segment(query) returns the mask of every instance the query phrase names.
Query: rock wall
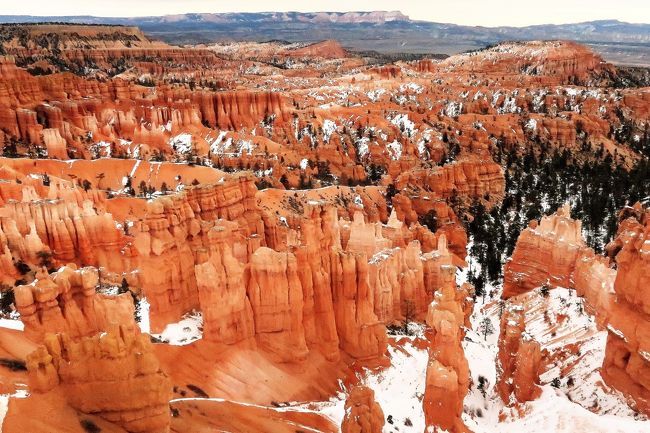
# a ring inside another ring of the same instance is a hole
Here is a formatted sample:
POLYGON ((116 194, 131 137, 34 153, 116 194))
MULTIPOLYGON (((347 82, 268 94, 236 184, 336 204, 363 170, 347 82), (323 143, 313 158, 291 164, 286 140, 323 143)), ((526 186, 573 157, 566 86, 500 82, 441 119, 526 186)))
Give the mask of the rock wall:
POLYGON ((49 334, 45 337, 44 344, 27 357, 27 366, 32 388, 40 392, 46 392, 57 386, 64 392, 70 406, 82 412, 97 415, 133 433, 163 433, 169 431, 169 401, 171 397, 171 382, 161 370, 148 335, 121 326, 110 328, 107 332, 75 340, 66 334, 49 334))
POLYGON ((582 239, 581 228, 581 222, 570 218, 570 208, 566 204, 553 215, 543 217, 539 223, 532 221, 519 237, 511 258, 504 267, 504 282, 503 297, 507 299, 518 294, 527 292, 544 284, 551 286, 572 287, 572 277, 579 257, 587 253, 588 248, 582 239))

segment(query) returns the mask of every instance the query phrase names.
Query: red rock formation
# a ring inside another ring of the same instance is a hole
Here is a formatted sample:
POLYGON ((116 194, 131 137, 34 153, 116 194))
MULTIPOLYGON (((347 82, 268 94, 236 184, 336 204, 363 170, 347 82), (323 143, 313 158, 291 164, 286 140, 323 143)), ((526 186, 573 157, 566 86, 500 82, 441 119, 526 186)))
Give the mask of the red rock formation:
POLYGON ((542 356, 539 343, 531 339, 525 333, 524 311, 517 305, 511 305, 506 310, 501 319, 501 329, 499 339, 498 369, 499 377, 497 388, 502 401, 508 405, 517 402, 521 403, 537 399, 541 394, 539 383, 540 366, 542 356))
POLYGON ((472 55, 454 56, 440 63, 440 68, 457 73, 464 72, 468 73, 475 72, 509 75, 519 78, 528 75, 540 83, 560 83, 589 82, 614 69, 611 65, 606 63, 586 47, 573 42, 563 41, 546 42, 542 41, 534 41, 519 43, 504 43, 472 55), (522 75, 523 69, 529 72, 522 75))
POLYGON ((71 406, 84 413, 95 414, 132 432, 161 433, 168 431, 170 418, 168 404, 171 397, 171 382, 161 370, 148 336, 122 326, 92 337, 85 337, 79 340, 72 339, 67 334, 47 335, 43 345, 27 357, 27 365, 32 389, 45 393, 58 385, 62 388, 71 406))
POLYGON ((504 284, 503 297, 506 298, 529 291, 544 284, 569 288, 573 286, 571 279, 579 257, 586 253, 588 249, 582 238, 581 229, 581 222, 571 219, 569 206, 565 205, 550 217, 543 217, 539 223, 532 221, 519 237, 511 259, 507 262, 504 268, 504 284))
POLYGON ((366 386, 359 385, 351 389, 345 404, 345 415, 341 427, 341 433, 381 433, 384 425, 384 414, 380 406, 374 399, 374 391, 366 386))
POLYGON ((432 328, 432 336, 430 337, 429 362, 426 375, 426 384, 423 402, 425 421, 427 428, 435 427, 455 433, 468 431, 461 419, 464 398, 468 391, 469 385, 469 367, 461 343, 464 336, 464 327, 471 309, 471 302, 468 309, 468 287, 456 289, 453 282, 436 293, 436 300, 430 305, 427 317, 427 324, 432 328))
POLYGON ((402 174, 397 178, 396 187, 400 190, 410 185, 421 187, 426 187, 427 191, 431 191, 435 197, 448 199, 452 197, 471 200, 488 198, 490 203, 494 203, 503 196, 505 184, 503 172, 498 164, 491 161, 484 161, 471 157, 428 171, 416 170, 402 174))
POLYGON ((632 397, 638 409, 646 414, 650 414, 650 307, 647 297, 647 291, 650 286, 650 241, 650 211, 637 204, 633 208, 624 210, 621 214, 622 219, 616 239, 607 248, 614 255, 618 269, 614 286, 617 307, 609 317, 607 346, 602 372, 603 377, 608 384, 632 397))
POLYGON ((347 53, 340 44, 334 40, 328 40, 308 45, 304 47, 289 51, 289 54, 296 57, 317 57, 334 59, 347 57, 347 53))
POLYGON ((638 203, 632 208, 624 210, 617 238, 608 245, 607 250, 616 259, 617 269, 610 269, 606 258, 596 256, 590 248, 586 247, 580 235, 580 223, 569 218, 567 208, 561 209, 553 216, 543 218, 539 226, 533 224, 521 234, 511 260, 505 268, 504 298, 525 292, 546 283, 573 288, 586 299, 588 308, 595 314, 599 323, 606 327, 609 332, 604 363, 601 373, 607 383, 631 397, 639 410, 650 414, 648 403, 650 396, 647 378, 650 373, 650 362, 646 336, 650 334, 650 318, 647 312, 643 294, 647 283, 647 260, 648 212, 638 203))
POLYGON ((35 341, 41 341, 46 333, 57 332, 65 333, 71 338, 93 335, 112 326, 120 325, 127 329, 135 329, 133 317, 134 308, 131 296, 127 294, 115 296, 103 295, 96 292, 98 285, 98 271, 93 268, 76 269, 75 265, 69 265, 48 276, 44 270, 37 273, 35 281, 29 285, 22 285, 15 288, 15 305, 25 326, 25 333, 35 341))

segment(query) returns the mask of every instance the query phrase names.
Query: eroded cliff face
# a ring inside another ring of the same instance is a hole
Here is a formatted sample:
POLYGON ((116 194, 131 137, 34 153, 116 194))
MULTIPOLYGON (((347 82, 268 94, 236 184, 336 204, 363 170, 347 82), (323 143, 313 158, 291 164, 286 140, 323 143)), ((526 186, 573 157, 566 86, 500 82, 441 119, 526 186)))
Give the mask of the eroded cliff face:
POLYGON ((94 336, 75 339, 66 334, 47 334, 42 345, 26 358, 32 389, 42 393, 60 387, 72 407, 84 413, 97 415, 122 427, 129 432, 163 433, 169 431, 169 401, 171 397, 171 382, 161 370, 148 335, 123 326, 117 326, 94 336))
POLYGON ((570 219, 570 207, 566 205, 557 211, 554 215, 542 218, 540 222, 532 221, 519 237, 514 251, 511 258, 504 267, 504 282, 503 297, 507 299, 512 296, 529 291, 546 284, 550 287, 573 287, 572 280, 573 274, 580 257, 587 253, 588 249, 582 237, 580 221, 570 219))
MULTIPOLYGON (((175 384, 172 429, 280 430, 311 429, 334 431, 332 423, 315 415, 213 400, 197 402, 180 398, 203 383, 211 396, 264 404, 331 396, 342 379, 345 385, 365 366, 390 363, 386 325, 426 320, 429 358, 422 404, 426 427, 464 433, 463 402, 470 386, 469 367, 462 344, 472 311, 471 286, 456 287, 456 267, 464 267, 468 240, 462 221, 471 220, 469 204, 479 203, 492 210, 505 196, 504 153, 516 158, 531 148, 581 152, 582 163, 617 154, 622 167, 641 156, 631 141, 647 117, 650 93, 642 89, 580 88, 614 78, 615 70, 581 46, 555 42, 511 44, 442 62, 425 61, 372 67, 347 56, 332 42, 295 50, 259 51, 262 44, 249 43, 245 55, 228 47, 176 48, 152 41, 133 29, 107 37, 88 27, 81 36, 85 50, 78 50, 73 33, 57 39, 47 35, 65 31, 53 26, 41 40, 46 46, 5 39, 13 56, 0 59, 0 141, 4 155, 0 169, 0 283, 15 290, 15 304, 26 329, 20 338, 41 346, 27 358, 35 398, 64 394, 68 413, 92 414, 131 432, 164 432, 169 424, 168 406, 172 385, 160 365, 167 366, 175 384), (202 315, 202 339, 182 348, 160 343, 153 347, 134 319, 134 304, 148 307, 149 332, 158 333, 194 310, 202 315), (61 51, 56 65, 51 63, 52 48, 61 51), (617 135, 629 129, 628 143, 617 135)), ((566 208, 525 229, 506 268, 504 297, 515 303, 517 296, 543 285, 574 287, 610 333, 603 377, 643 406, 647 400, 646 341, 649 305, 645 298, 647 217, 639 207, 632 209, 610 251, 619 270, 585 246, 579 222, 572 220, 566 208)), ((539 370, 546 357, 525 332, 517 309, 503 313, 499 348, 499 393, 504 403, 514 406, 538 397, 539 370)), ((369 388, 352 389, 342 430, 375 432, 382 430, 383 416, 369 388)))
MULTIPOLYGON (((566 206, 550 217, 544 217, 539 225, 534 222, 521 234, 511 260, 505 266, 504 297, 514 296, 541 286, 574 288, 579 295, 585 298, 587 307, 595 316, 598 323, 608 331, 606 353, 601 373, 607 383, 632 398, 638 410, 648 414, 648 384, 646 379, 650 366, 647 355, 646 340, 650 328, 643 294, 646 286, 648 264, 645 241, 648 231, 648 211, 640 204, 622 210, 618 235, 607 247, 608 253, 615 260, 616 268, 612 268, 608 258, 597 255, 585 245, 580 232, 580 223, 570 218, 566 206)), ((511 343, 507 330, 502 336, 504 349, 511 343)), ((501 385, 500 392, 504 395, 505 386, 501 385)))

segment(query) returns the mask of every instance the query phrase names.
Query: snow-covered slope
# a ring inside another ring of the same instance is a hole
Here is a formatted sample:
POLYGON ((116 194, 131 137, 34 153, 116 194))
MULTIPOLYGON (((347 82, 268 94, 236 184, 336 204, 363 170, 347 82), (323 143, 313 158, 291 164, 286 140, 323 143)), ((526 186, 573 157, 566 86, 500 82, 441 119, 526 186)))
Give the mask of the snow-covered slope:
MULTIPOLYGON (((469 362, 473 381, 472 387, 465 401, 464 422, 476 433, 504 433, 581 432, 590 433, 633 432, 637 433, 650 432, 650 422, 630 408, 621 394, 604 384, 599 371, 604 356, 606 332, 598 330, 594 318, 585 311, 582 299, 572 290, 560 288, 551 291, 545 296, 538 291, 522 296, 517 300, 525 309, 526 333, 540 343, 550 361, 541 377, 544 392, 539 399, 516 408, 505 408, 494 388, 497 379, 495 370, 499 329, 499 312, 505 307, 487 295, 485 303, 478 299, 472 318, 474 329, 486 318, 492 321, 495 331, 485 337, 473 330, 469 330, 463 345, 469 362), (486 378, 483 390, 479 389, 479 376, 486 378)), ((501 288, 495 288, 494 295, 496 300, 501 288)))

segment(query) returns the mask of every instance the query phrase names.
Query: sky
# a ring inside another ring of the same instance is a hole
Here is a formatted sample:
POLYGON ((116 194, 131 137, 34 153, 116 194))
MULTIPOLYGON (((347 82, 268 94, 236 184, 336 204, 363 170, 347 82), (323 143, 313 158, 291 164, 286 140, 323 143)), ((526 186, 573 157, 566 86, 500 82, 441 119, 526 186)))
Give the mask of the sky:
POLYGON ((292 11, 310 12, 319 11, 354 11, 399 10, 412 19, 469 25, 498 26, 502 25, 517 26, 552 23, 556 24, 580 22, 601 19, 618 19, 624 21, 640 23, 650 23, 650 0, 538 0, 534 1, 522 0, 330 0, 241 0, 233 1, 211 0, 0 0, 0 15, 23 15, 58 16, 64 15, 127 16, 154 16, 194 12, 237 12, 292 11))

